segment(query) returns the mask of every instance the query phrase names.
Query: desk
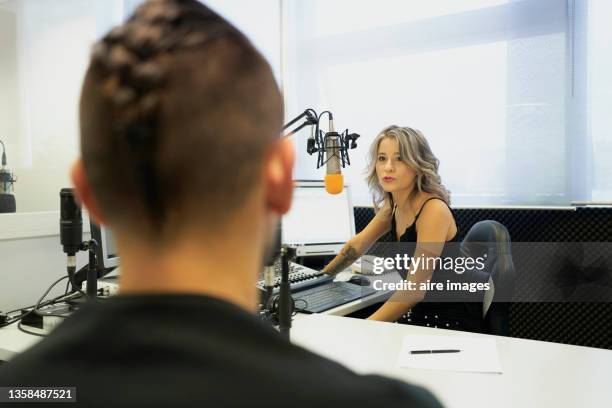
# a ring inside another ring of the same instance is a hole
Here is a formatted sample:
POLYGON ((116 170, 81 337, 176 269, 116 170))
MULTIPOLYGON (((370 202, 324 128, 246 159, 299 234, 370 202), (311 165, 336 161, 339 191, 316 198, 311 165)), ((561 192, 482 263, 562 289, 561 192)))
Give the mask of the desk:
POLYGON ((496 340, 504 374, 463 373, 433 370, 398 368, 398 358, 404 336, 408 334, 430 334, 465 336, 488 336, 470 333, 322 315, 298 315, 295 319, 291 335, 292 341, 312 351, 339 362, 359 373, 377 373, 424 386, 433 392, 448 407, 555 407, 612 407, 612 351, 537 341, 493 336, 496 340))
POLYGON ((8 326, 0 329, 0 361, 8 361, 13 357, 29 348, 42 339, 42 337, 32 335, 22 332, 18 329, 17 322, 8 326))
POLYGON ((394 292, 385 292, 379 291, 370 295, 345 304, 341 305, 329 310, 328 309, 320 314, 326 315, 345 316, 349 314, 357 311, 374 304, 381 302, 385 302, 394 292))
MULTIPOLYGON (((431 334, 463 336, 485 336, 470 333, 371 321, 319 314, 309 315, 298 314, 294 319, 291 335, 294 343, 319 354, 341 363, 359 373, 377 373, 424 386, 432 391, 448 408, 509 407, 612 407, 612 389, 609 382, 612 377, 612 351, 528 340, 508 338, 495 336, 504 374, 485 374, 399 368, 397 362, 404 336, 408 334, 431 334)), ((0 330, 0 359, 7 360, 35 344, 40 338, 20 332, 15 324, 0 330)))
MULTIPOLYGON (((19 330, 16 322, 8 327, 0 328, 0 361, 8 361, 14 356, 24 351, 42 339, 41 337, 30 335, 19 330)), ((376 292, 376 293, 323 312, 324 314, 329 315, 344 316, 378 302, 383 302, 391 296, 392 292, 376 292)), ((344 280, 349 278, 354 274, 348 270, 338 275, 344 280)))

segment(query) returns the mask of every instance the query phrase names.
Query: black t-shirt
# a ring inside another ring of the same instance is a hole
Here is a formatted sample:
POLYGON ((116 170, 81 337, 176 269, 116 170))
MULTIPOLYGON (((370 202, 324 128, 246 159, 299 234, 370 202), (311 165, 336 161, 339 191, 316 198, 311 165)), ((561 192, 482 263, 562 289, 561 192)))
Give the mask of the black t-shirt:
POLYGON ((227 302, 210 297, 193 295, 130 295, 86 305, 69 318, 45 339, 0 368, 0 386, 75 386, 78 405, 108 407, 247 407, 252 406, 283 407, 440 407, 439 402, 425 389, 375 375, 360 376, 340 365, 287 342, 273 329, 253 315, 227 302))

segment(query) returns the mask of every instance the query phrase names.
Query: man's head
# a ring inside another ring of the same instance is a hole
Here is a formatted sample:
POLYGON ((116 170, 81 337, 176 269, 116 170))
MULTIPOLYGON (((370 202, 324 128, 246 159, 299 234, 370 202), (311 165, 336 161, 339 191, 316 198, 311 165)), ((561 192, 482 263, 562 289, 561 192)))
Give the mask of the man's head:
POLYGON ((126 24, 114 29, 96 45, 83 86, 80 109, 82 160, 73 168, 73 177, 77 191, 93 218, 111 226, 118 235, 136 236, 155 246, 174 240, 187 231, 200 229, 203 234, 221 232, 237 214, 247 208, 263 208, 264 212, 253 216, 280 215, 288 210, 291 198, 291 170, 293 159, 289 145, 278 140, 283 118, 282 99, 269 66, 248 40, 228 22, 196 0, 152 0, 139 7, 126 24))

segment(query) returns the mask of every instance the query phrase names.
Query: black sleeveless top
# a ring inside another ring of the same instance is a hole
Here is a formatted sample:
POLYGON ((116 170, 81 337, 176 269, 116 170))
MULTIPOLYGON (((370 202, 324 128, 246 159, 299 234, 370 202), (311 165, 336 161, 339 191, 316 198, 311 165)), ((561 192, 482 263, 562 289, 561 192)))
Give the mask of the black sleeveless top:
MULTIPOLYGON (((399 242, 410 242, 417 243, 417 237, 416 224, 421 213, 428 202, 435 199, 439 200, 443 202, 448 206, 444 201, 436 197, 431 197, 425 201, 416 215, 414 221, 410 226, 406 228, 405 232, 400 236, 399 242)), ((395 215, 396 209, 395 205, 392 214, 391 229, 391 233, 395 241, 397 238, 397 229, 395 215)), ((458 234, 457 232, 454 237, 450 240, 445 242, 456 242, 458 234)))
MULTIPOLYGON (((401 323, 449 329, 477 332, 483 332, 482 302, 467 302, 435 301, 442 298, 445 294, 427 292, 424 299, 397 321, 401 323)), ((405 243, 410 245, 401 245, 402 252, 412 256, 416 248, 418 233, 416 229, 416 223, 427 202, 436 199, 448 204, 436 197, 431 197, 425 201, 416 215, 414 221, 397 240, 397 230, 395 214, 396 206, 394 206, 391 223, 391 235, 387 241, 405 243)), ((460 256, 458 238, 458 230, 454 237, 446 242, 439 257, 443 259, 460 256)), ((448 279, 453 280, 459 276, 453 271, 445 271, 435 269, 430 282, 436 283, 440 282, 444 284, 448 279)), ((406 280, 406 271, 399 271, 402 278, 406 280)))

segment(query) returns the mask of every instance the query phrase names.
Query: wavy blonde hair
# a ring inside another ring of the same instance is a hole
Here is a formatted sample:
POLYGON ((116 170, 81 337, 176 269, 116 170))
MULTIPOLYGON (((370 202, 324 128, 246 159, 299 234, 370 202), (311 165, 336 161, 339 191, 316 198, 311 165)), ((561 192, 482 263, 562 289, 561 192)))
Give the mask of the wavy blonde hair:
POLYGON ((392 138, 398 143, 401 160, 414 170, 416 174, 416 185, 412 192, 411 197, 418 192, 427 192, 444 201, 450 206, 450 191, 445 188, 438 173, 439 161, 432 151, 426 139, 420 131, 407 127, 400 127, 393 125, 385 128, 376 137, 370 147, 369 159, 366 171, 366 180, 373 195, 374 208, 377 213, 387 202, 391 205, 392 198, 390 193, 385 193, 378 180, 376 172, 376 166, 379 144, 384 138, 392 138))

